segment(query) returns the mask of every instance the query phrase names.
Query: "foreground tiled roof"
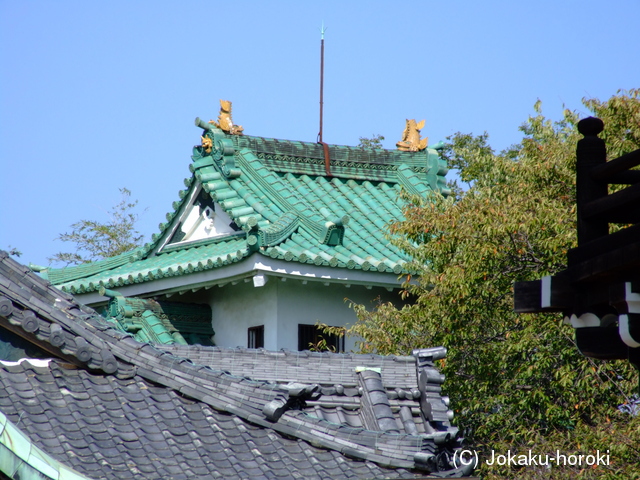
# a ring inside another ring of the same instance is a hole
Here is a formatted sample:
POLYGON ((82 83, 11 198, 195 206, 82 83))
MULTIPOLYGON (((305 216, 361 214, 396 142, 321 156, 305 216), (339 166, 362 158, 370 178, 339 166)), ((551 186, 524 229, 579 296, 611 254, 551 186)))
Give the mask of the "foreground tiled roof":
MULTIPOLYGON (((88 478, 240 478, 412 478, 435 469, 442 476, 460 476, 464 472, 448 463, 455 448, 459 448, 458 432, 448 421, 447 409, 439 392, 443 379, 433 367, 433 360, 443 355, 443 349, 421 350, 411 372, 412 357, 391 357, 298 353, 183 346, 165 347, 164 351, 113 329, 104 319, 0 252, 0 330, 21 336, 56 358, 44 363, 25 361, 0 364, 0 412, 20 432, 23 449, 17 451, 0 435, 0 469, 12 479, 24 450, 43 452, 53 458, 44 464, 66 465, 88 478), (269 368, 255 368, 259 362, 269 368)), ((52 475, 37 478, 59 478, 52 475)))
POLYGON ((16 365, 4 365, 0 381, 0 406, 7 416, 13 419, 28 436, 44 450, 88 477, 125 479, 144 478, 172 479, 213 478, 370 478, 405 475, 409 472, 384 470, 371 462, 354 462, 335 451, 315 447, 304 441, 288 438, 271 430, 250 423, 232 414, 219 411, 206 404, 183 396, 174 390, 157 386, 139 376, 121 380, 115 376, 100 376, 53 361, 46 367, 33 366, 26 361, 16 365))
POLYGON ((46 274, 51 282, 72 294, 94 292, 101 286, 115 288, 201 272, 206 272, 236 263, 255 253, 264 257, 314 266, 395 274, 403 273, 407 256, 389 242, 386 225, 402 217, 402 204, 397 198, 401 190, 424 196, 434 191, 447 193, 444 179, 447 169, 437 150, 430 149, 420 152, 406 152, 330 146, 331 170, 329 175, 325 172, 323 148, 319 144, 275 140, 258 137, 228 135, 202 122, 206 129, 205 135, 212 139, 213 149, 208 154, 201 146, 195 147, 190 168, 193 175, 185 180, 186 189, 180 192, 180 197, 150 244, 133 252, 89 265, 49 270, 46 274), (194 241, 181 241, 180 227, 190 206, 195 200, 222 210, 232 222, 236 231, 194 241))

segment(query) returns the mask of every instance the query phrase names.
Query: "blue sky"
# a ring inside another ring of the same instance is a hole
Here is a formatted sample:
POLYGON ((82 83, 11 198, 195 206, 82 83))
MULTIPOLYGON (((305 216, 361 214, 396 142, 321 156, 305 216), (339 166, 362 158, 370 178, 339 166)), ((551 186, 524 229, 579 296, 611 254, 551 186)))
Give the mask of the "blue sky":
POLYGON ((193 124, 193 118, 216 119, 221 98, 233 101, 235 123, 245 126, 245 134, 294 140, 315 141, 318 131, 320 25, 324 22, 326 31, 324 139, 329 144, 356 145, 360 136, 384 135, 389 149, 400 139, 406 118, 427 119, 423 133, 432 144, 458 131, 489 134, 491 144, 498 150, 520 141, 518 127, 531 113, 538 97, 547 116, 558 119, 564 105, 585 114, 582 97, 608 98, 618 90, 639 87, 640 67, 637 33, 640 4, 637 0, 592 1, 440 1, 264 2, 74 1, 0 0, 0 248, 15 247, 23 252, 22 261, 48 265, 47 257, 67 247, 55 238, 80 219, 107 220, 107 211, 120 200, 119 187, 129 188, 145 210, 138 227, 148 240, 159 228, 189 173, 191 147, 199 143, 200 131, 193 124))

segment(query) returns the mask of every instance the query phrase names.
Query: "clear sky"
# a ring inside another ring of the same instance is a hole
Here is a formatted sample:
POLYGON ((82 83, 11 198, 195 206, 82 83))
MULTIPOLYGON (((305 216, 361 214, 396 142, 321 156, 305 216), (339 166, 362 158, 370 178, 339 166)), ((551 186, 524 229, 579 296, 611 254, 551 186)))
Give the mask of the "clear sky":
POLYGON ((490 142, 498 151, 521 139, 518 128, 533 111, 532 105, 539 98, 548 117, 559 119, 564 105, 585 114, 582 97, 608 98, 618 90, 640 87, 640 44, 637 33, 640 4, 639 0, 602 0, 474 1, 470 0, 412 1, 132 1, 0 0, 0 250, 12 246, 24 252, 21 261, 47 265, 49 256, 67 247, 55 238, 80 219, 107 221, 106 212, 120 200, 119 187, 129 188, 145 210, 138 227, 148 240, 165 217, 189 173, 191 147, 200 142, 200 130, 193 125, 194 118, 216 119, 221 98, 233 101, 235 123, 245 126, 245 134, 293 140, 316 141, 318 130, 320 25, 326 24, 324 141, 335 144, 356 145, 360 136, 385 135, 385 148, 393 148, 401 136, 406 118, 427 119, 423 133, 432 144, 458 131, 490 134, 490 142))

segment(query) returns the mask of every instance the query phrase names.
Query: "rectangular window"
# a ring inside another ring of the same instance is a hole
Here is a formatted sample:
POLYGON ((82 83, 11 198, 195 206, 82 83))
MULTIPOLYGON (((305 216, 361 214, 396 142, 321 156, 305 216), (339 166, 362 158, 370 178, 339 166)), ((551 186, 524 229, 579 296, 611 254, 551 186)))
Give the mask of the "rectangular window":
POLYGON ((323 333, 319 327, 315 325, 298 324, 298 349, 299 351, 312 349, 318 351, 344 352, 345 344, 344 335, 340 336, 323 333))
POLYGON ((264 348, 264 325, 259 326, 251 327, 248 330, 248 348, 264 348))

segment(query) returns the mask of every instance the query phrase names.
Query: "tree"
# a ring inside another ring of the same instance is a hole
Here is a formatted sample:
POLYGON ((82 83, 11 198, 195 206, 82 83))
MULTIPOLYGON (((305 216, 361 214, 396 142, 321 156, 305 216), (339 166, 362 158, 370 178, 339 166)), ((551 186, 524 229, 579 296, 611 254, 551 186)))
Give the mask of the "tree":
POLYGON ((371 138, 363 137, 359 137, 359 141, 358 148, 365 149, 383 149, 382 141, 384 141, 385 137, 379 134, 375 134, 371 138))
POLYGON ((105 223, 92 220, 81 220, 71 225, 72 232, 59 235, 58 240, 75 244, 75 252, 60 252, 48 259, 53 262, 60 262, 66 265, 74 265, 88 263, 105 258, 113 257, 131 250, 142 244, 143 236, 134 228, 140 214, 133 212, 139 201, 130 199, 131 193, 127 188, 119 188, 122 197, 121 201, 108 212, 109 221, 105 223))
MULTIPOLYGON (((488 145, 488 135, 453 134, 445 153, 450 165, 458 170, 461 180, 470 184, 469 189, 447 199, 436 195, 428 199, 403 194, 408 203, 404 213, 405 219, 391 227, 392 241, 411 255, 413 275, 408 275, 404 294, 414 301, 399 310, 390 304, 380 304, 373 312, 354 304, 359 320, 347 333, 361 337, 360 347, 363 352, 409 354, 412 348, 445 345, 450 352, 440 365, 447 378, 445 388, 457 413, 456 422, 485 459, 491 458, 490 453, 541 453, 588 454, 610 450, 611 465, 586 466, 516 467, 483 464, 479 475, 486 479, 599 478, 640 478, 640 416, 630 416, 638 378, 627 362, 598 362, 580 355, 574 343, 572 327, 563 324, 560 314, 531 315, 513 313, 513 283, 553 274, 565 268, 567 250, 576 246, 575 195, 575 154, 578 114, 565 109, 562 120, 553 123, 542 115, 539 101, 531 118, 520 128, 524 135, 522 142, 498 154, 488 145)), ((605 102, 586 98, 583 105, 605 122, 604 137, 610 159, 640 147, 640 90, 622 91, 605 102)))

